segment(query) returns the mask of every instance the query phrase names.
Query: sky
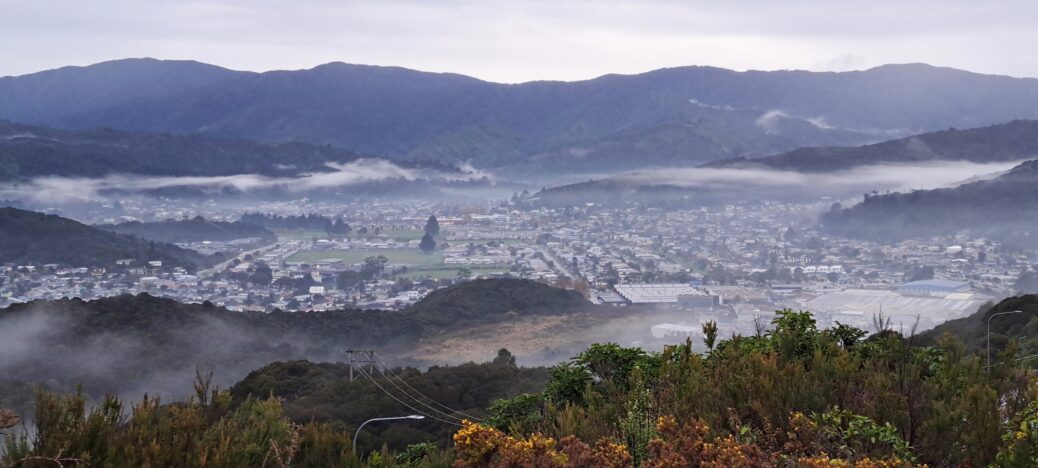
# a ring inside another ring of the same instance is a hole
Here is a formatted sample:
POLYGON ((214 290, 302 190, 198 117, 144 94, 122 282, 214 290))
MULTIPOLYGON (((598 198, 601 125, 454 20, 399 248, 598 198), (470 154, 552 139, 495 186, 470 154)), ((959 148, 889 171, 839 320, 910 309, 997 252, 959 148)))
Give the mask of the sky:
POLYGON ((734 69, 839 71, 863 69, 888 63, 922 62, 985 73, 1038 77, 1038 2, 1031 0, 869 0, 865 1, 777 0, 508 1, 494 0, 192 0, 0 0, 0 76, 24 74, 69 65, 85 65, 129 56, 195 60, 240 70, 302 69, 333 61, 398 66, 428 71, 460 73, 491 81, 580 80, 611 73, 637 73, 670 66, 708 65, 734 69))

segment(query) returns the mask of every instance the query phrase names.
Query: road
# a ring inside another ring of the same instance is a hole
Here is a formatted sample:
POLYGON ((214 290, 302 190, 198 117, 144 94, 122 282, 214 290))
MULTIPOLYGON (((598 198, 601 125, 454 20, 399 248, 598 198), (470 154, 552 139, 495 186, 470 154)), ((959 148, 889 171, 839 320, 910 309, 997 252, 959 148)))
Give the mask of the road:
POLYGON ((198 276, 201 278, 207 278, 227 268, 235 260, 243 260, 245 256, 250 255, 257 256, 275 248, 278 244, 277 242, 249 251, 244 251, 232 258, 218 264, 212 267, 198 272, 198 276))
POLYGON ((581 280, 581 277, 570 270, 566 261, 562 261, 544 246, 536 245, 535 248, 540 252, 541 252, 545 259, 554 262, 556 272, 568 277, 576 281, 581 280))

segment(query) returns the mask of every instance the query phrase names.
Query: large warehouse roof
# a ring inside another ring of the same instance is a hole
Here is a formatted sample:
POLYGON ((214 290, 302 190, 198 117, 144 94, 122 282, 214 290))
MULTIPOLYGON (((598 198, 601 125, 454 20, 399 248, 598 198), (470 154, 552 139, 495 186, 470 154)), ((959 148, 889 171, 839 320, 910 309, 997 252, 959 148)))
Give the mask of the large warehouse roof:
POLYGON ((952 319, 960 318, 975 312, 990 298, 979 294, 951 294, 942 297, 922 296, 906 296, 893 291, 849 289, 839 292, 821 295, 807 302, 806 309, 818 313, 841 314, 860 314, 864 320, 870 320, 874 316, 882 315, 891 318, 896 322, 912 323, 918 315, 921 326, 928 328, 952 319))
POLYGON ((674 283, 672 284, 619 284, 615 286, 616 291, 631 303, 636 304, 667 303, 677 303, 678 296, 689 295, 704 295, 704 293, 686 284, 674 283))

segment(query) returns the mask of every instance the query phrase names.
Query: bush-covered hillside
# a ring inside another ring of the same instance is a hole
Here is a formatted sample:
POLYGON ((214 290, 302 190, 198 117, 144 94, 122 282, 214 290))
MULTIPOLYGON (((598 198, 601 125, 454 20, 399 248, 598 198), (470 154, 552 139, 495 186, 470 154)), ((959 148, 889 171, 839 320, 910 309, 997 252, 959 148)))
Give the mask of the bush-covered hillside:
POLYGON ((218 383, 229 385, 252 370, 274 361, 304 359, 319 361, 343 361, 347 348, 376 348, 386 353, 405 348, 423 336, 439 332, 444 327, 484 324, 511 318, 511 314, 568 313, 589 306, 578 294, 546 286, 528 280, 496 279, 463 283, 441 290, 403 311, 377 311, 343 310, 320 312, 234 312, 209 304, 185 304, 144 294, 86 301, 69 299, 18 304, 0 310, 0 339, 5 353, 0 363, 0 380, 37 382, 68 391, 80 383, 93 397, 109 392, 134 394, 161 391, 182 396, 196 368, 213 371, 218 383), (508 298, 508 291, 513 291, 511 299, 491 300, 498 296, 508 298))
POLYGON ((921 334, 920 339, 923 343, 935 344, 946 335, 950 335, 964 344, 968 350, 982 353, 986 353, 987 339, 987 325, 990 318, 991 332, 991 347, 993 355, 1003 352, 1014 340, 1018 355, 1027 356, 1038 354, 1038 295, 1023 295, 1005 299, 997 304, 964 318, 949 321, 921 334), (1004 312, 1021 311, 1022 313, 1004 314, 1004 312), (993 318, 994 314, 1003 314, 993 318))
POLYGON ((672 347, 659 354, 613 345, 595 345, 570 362, 553 367, 552 377, 542 392, 495 403, 489 423, 469 428, 455 437, 455 451, 466 467, 553 455, 550 446, 521 450, 518 454, 508 447, 549 437, 558 442, 572 435, 590 444, 622 444, 633 463, 649 466, 834 466, 904 466, 923 463, 932 466, 1026 466, 1038 459, 1038 426, 1032 423, 1038 415, 1038 386, 1030 370, 1015 362, 1012 352, 999 355, 994 367, 985 371, 982 356, 968 352, 953 338, 931 346, 919 346, 917 340, 889 330, 870 335, 847 326, 820 331, 809 312, 780 311, 767 334, 723 340, 704 355, 692 352, 689 345, 672 347))
POLYGON ((183 267, 191 271, 217 262, 220 258, 204 256, 194 251, 167 244, 109 232, 62 217, 11 208, 0 208, 0 264, 9 263, 20 265, 40 265, 53 263, 72 267, 114 266, 118 259, 135 259, 137 266, 153 260, 161 260, 166 267, 183 267))
POLYGON ((435 291, 407 310, 418 319, 422 325, 432 327, 485 321, 489 311, 492 315, 509 314, 519 314, 530 315, 561 310, 573 310, 590 305, 579 292, 552 287, 534 281, 522 280, 478 279, 435 291), (446 316, 443 311, 451 311, 446 316))
POLYGON ((1017 246, 1038 246, 1038 237, 1033 231, 1033 221, 1038 215, 1038 159, 1022 163, 1009 171, 992 179, 978 181, 950 188, 896 193, 866 195, 862 202, 849 208, 834 206, 831 211, 823 215, 820 222, 825 230, 844 236, 889 241, 918 236, 946 235, 968 229, 976 236, 989 236, 1017 246))
POLYGON ((348 366, 344 364, 316 364, 300 361, 274 363, 251 373, 229 390, 235 401, 244 401, 249 397, 281 397, 286 418, 299 423, 312 421, 333 423, 340 427, 355 428, 360 422, 376 417, 427 414, 425 419, 404 424, 376 424, 366 427, 360 441, 364 449, 377 449, 386 443, 394 450, 402 450, 409 444, 431 442, 446 447, 452 433, 467 419, 485 418, 493 401, 541 390, 548 379, 548 370, 544 368, 521 368, 516 366, 507 351, 501 350, 498 358, 488 363, 433 367, 424 372, 411 368, 384 368, 378 363, 354 371, 354 381, 350 382, 348 366))

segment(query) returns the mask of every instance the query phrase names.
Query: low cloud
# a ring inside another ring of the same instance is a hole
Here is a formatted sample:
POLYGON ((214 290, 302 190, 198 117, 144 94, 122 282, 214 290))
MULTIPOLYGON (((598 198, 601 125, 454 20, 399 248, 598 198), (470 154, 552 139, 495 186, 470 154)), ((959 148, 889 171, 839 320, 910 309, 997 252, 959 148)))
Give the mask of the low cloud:
POLYGON ((13 183, 0 185, 0 198, 20 199, 40 203, 62 203, 105 200, 110 193, 133 193, 161 189, 190 188, 209 190, 221 190, 228 189, 245 192, 274 189, 297 193, 315 190, 328 189, 384 180, 431 180, 452 181, 478 179, 488 175, 468 165, 459 172, 449 172, 403 167, 388 161, 379 159, 362 159, 346 163, 326 163, 333 171, 309 173, 296 177, 273 177, 254 174, 203 177, 151 176, 132 174, 114 174, 101 178, 39 177, 27 183, 13 183))
POLYGON ((781 110, 770 110, 761 115, 755 122, 757 126, 762 128, 770 135, 776 135, 781 133, 781 120, 785 119, 805 121, 820 129, 828 130, 836 128, 827 123, 824 116, 814 117, 800 117, 792 115, 785 111, 781 110))
POLYGON ((898 190, 931 189, 956 185, 974 177, 1005 172, 1021 162, 1004 162, 983 164, 961 161, 935 161, 926 163, 870 165, 829 173, 810 173, 782 170, 735 168, 698 168, 645 171, 617 177, 622 180, 651 185, 664 185, 688 188, 725 189, 759 187, 794 190, 808 188, 813 190, 837 192, 871 190, 898 190))
POLYGON ((728 105, 718 105, 708 104, 693 98, 688 100, 689 103, 701 108, 705 108, 709 109, 727 111, 732 111, 736 109, 728 105))
POLYGON ((820 71, 831 71, 838 72, 864 69, 867 65, 867 60, 863 56, 850 53, 845 53, 828 59, 815 62, 811 70, 820 71))

